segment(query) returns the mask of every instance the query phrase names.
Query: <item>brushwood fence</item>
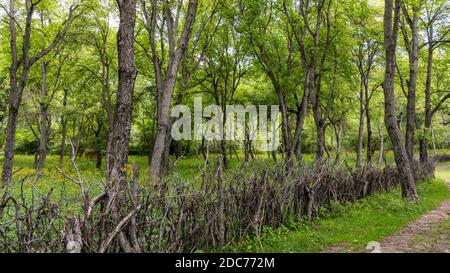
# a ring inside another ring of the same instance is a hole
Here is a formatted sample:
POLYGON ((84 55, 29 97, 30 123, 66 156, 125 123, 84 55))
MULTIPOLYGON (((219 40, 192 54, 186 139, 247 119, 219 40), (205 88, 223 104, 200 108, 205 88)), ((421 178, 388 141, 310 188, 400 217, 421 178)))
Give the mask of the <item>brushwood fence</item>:
MULTIPOLYGON (((397 169, 389 166, 382 169, 374 166, 367 166, 357 170, 345 167, 337 167, 331 164, 294 166, 287 172, 284 166, 271 167, 243 167, 230 174, 224 174, 220 161, 215 168, 203 172, 196 186, 188 183, 167 183, 163 191, 157 188, 139 184, 139 169, 134 165, 132 178, 126 179, 113 179, 105 183, 103 192, 93 198, 85 186, 80 174, 77 178, 66 177, 80 187, 80 208, 74 214, 73 205, 54 197, 52 192, 28 195, 22 191, 13 195, 9 189, 14 185, 4 186, 0 192, 0 252, 6 252, 181 252, 186 252, 219 250, 229 242, 240 240, 247 236, 258 236, 263 226, 276 227, 293 218, 317 218, 319 210, 332 202, 354 202, 379 192, 387 192, 400 185, 397 169)), ((414 174, 417 181, 433 177, 434 169, 433 163, 425 164, 414 163, 414 174)), ((25 178, 14 183, 22 190, 25 178)))

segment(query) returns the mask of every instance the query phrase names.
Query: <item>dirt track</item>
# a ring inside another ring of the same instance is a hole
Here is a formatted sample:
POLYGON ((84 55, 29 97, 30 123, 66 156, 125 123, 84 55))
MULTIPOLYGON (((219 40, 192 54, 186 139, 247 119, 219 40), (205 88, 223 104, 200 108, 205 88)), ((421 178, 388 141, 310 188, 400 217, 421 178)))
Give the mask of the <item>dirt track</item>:
MULTIPOLYGON (((431 252, 450 253, 450 199, 444 202, 437 208, 424 215, 419 219, 411 223, 396 234, 391 235, 381 242, 381 252, 386 253, 404 253, 431 252)), ((449 166, 439 168, 450 169, 450 164, 449 166)), ((448 183, 450 192, 450 182, 448 179, 446 182, 448 183)))

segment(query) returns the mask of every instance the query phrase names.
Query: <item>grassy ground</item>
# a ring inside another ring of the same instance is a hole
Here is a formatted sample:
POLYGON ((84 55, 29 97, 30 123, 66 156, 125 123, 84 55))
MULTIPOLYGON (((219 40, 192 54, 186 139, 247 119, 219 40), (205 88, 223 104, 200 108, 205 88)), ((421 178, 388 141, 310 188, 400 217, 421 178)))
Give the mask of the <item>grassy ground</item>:
POLYGON ((402 200, 399 189, 388 193, 375 195, 357 203, 348 205, 336 205, 329 212, 325 212, 321 218, 313 223, 297 222, 274 230, 266 228, 260 240, 252 239, 242 243, 230 251, 263 252, 278 252, 297 253, 331 251, 336 247, 340 251, 362 251, 369 241, 377 241, 399 230, 408 223, 416 219, 426 212, 436 207, 444 200, 449 198, 447 185, 441 179, 418 184, 418 191, 421 197, 421 201, 418 205, 402 200))
MULTIPOLYGON (((185 179, 194 179, 204 167, 204 160, 201 155, 197 157, 183 157, 177 160, 172 159, 170 163, 170 174, 174 177, 185 179)), ((86 181, 90 181, 94 183, 98 183, 102 181, 104 177, 104 169, 98 170, 95 167, 95 160, 85 158, 81 156, 77 158, 76 162, 81 174, 86 181)), ((34 174, 37 172, 33 167, 34 156, 30 155, 15 154, 15 158, 13 179, 17 180, 25 176, 34 174)), ((53 186, 61 181, 61 176, 54 167, 59 165, 59 155, 47 155, 46 166, 44 171, 44 175, 40 180, 42 184, 47 184, 53 186)), ((130 164, 134 162, 139 166, 141 174, 140 178, 143 182, 148 174, 149 165, 147 156, 130 156, 129 159, 130 164)), ((230 171, 234 170, 239 165, 243 162, 244 155, 240 154, 238 159, 234 153, 230 158, 230 171)), ((67 174, 76 175, 75 171, 70 162, 70 158, 66 157, 62 169, 67 174)), ((347 152, 342 154, 341 158, 345 158, 346 163, 351 166, 355 163, 355 154, 347 152)), ((258 154, 255 163, 262 162, 272 162, 272 160, 267 160, 267 154, 258 154)), ((314 155, 307 154, 302 157, 305 162, 314 162, 314 155)), ((388 162, 393 162, 393 157, 392 152, 387 152, 386 157, 388 162)), ((210 155, 210 162, 216 162, 217 155, 210 155)), ((445 150, 440 150, 438 153, 446 154, 450 152, 445 150)), ((0 165, 3 165, 3 157, 0 155, 0 165)), ((104 160, 102 166, 106 166, 104 160)), ((375 158, 378 156, 375 153, 375 158)))
POLYGON ((438 177, 445 179, 450 180, 450 162, 445 162, 437 164, 437 172, 436 172, 438 177))
MULTIPOLYGON (((53 190, 55 196, 59 196, 63 195, 70 200, 80 200, 79 195, 79 187, 68 179, 58 171, 57 167, 67 176, 74 178, 78 178, 75 169, 67 156, 62 167, 59 162, 59 156, 50 154, 47 158, 45 167, 39 179, 35 180, 37 172, 33 167, 34 156, 28 155, 19 155, 15 156, 13 179, 12 179, 16 186, 10 190, 15 191, 21 190, 18 184, 22 179, 27 178, 23 186, 23 190, 29 193, 31 188, 44 193, 53 190)), ((202 156, 198 158, 181 158, 177 160, 171 159, 170 163, 170 170, 168 178, 169 183, 180 183, 196 185, 196 181, 200 181, 200 176, 204 169, 205 162, 202 156)), ((77 157, 76 163, 85 185, 93 195, 97 194, 102 188, 102 183, 104 183, 104 171, 105 161, 102 162, 102 168, 99 170, 95 168, 95 160, 82 157, 77 157)), ((128 170, 131 177, 131 164, 135 163, 139 166, 140 172, 140 183, 146 183, 149 171, 148 156, 130 156, 129 159, 130 164, 128 170)), ((229 160, 230 168, 224 174, 233 173, 243 162, 241 155, 239 159, 234 156, 229 160)), ((272 160, 267 160, 265 155, 259 155, 258 158, 248 163, 250 166, 274 164, 272 160)), ((218 155, 211 154, 209 157, 209 168, 214 168, 218 155)), ((305 155, 305 161, 310 162, 314 159, 314 155, 305 155)), ((0 166, 3 162, 3 158, 0 158, 0 166)))

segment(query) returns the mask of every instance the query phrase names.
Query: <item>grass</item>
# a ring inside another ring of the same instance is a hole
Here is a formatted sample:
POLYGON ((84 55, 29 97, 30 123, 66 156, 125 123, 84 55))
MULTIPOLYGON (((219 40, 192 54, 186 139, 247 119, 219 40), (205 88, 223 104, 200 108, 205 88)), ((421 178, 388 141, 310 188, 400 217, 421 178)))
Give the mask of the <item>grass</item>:
POLYGON ((437 166, 436 175, 441 178, 445 179, 450 180, 450 162, 444 162, 437 164, 437 166))
MULTIPOLYGON (((13 182, 21 181, 24 177, 28 177, 23 186, 23 190, 28 193, 32 188, 43 193, 53 190, 55 196, 59 196, 63 195, 70 200, 79 200, 79 187, 61 174, 56 167, 59 167, 65 175, 73 178, 77 178, 77 174, 68 157, 66 157, 62 166, 59 163, 59 155, 51 155, 47 156, 45 167, 39 180, 35 181, 34 178, 38 171, 33 167, 34 157, 31 155, 25 155, 15 154, 13 182)), ((201 155, 197 158, 191 157, 188 158, 184 157, 178 160, 171 158, 169 175, 167 178, 169 183, 180 183, 198 185, 200 180, 200 175, 203 171, 205 162, 201 155)), ((103 159, 101 170, 95 168, 95 160, 80 156, 76 160, 77 166, 85 184, 89 190, 93 195, 97 194, 101 189, 104 182, 104 169, 105 163, 103 159)), ((134 161, 139 167, 140 171, 140 183, 146 183, 149 171, 148 156, 130 156, 128 170, 131 177, 131 165, 134 161)), ((234 155, 229 161, 230 167, 225 173, 225 175, 230 174, 241 166, 243 162, 243 156, 239 154, 239 159, 234 155)), ((267 160, 267 156, 260 154, 254 161, 247 163, 251 166, 255 166, 259 164, 270 165, 275 163, 271 160, 267 160)), ((218 155, 212 153, 209 157, 209 168, 214 168, 218 155)), ((305 155, 305 161, 310 162, 314 160, 314 155, 305 155)), ((19 191, 21 187, 13 187, 12 191, 19 191)), ((0 158, 0 165, 3 164, 3 158, 0 158)))
POLYGON ((250 239, 228 249, 233 252, 272 252, 295 253, 312 253, 332 250, 336 248, 340 252, 362 251, 368 242, 380 240, 388 235, 398 231, 408 223, 416 219, 426 212, 436 207, 444 200, 449 198, 447 186, 441 179, 418 183, 418 191, 422 201, 417 205, 402 199, 399 188, 389 193, 377 194, 357 203, 344 205, 334 204, 329 210, 323 211, 322 216, 314 222, 296 221, 277 229, 265 228, 260 239, 250 239))

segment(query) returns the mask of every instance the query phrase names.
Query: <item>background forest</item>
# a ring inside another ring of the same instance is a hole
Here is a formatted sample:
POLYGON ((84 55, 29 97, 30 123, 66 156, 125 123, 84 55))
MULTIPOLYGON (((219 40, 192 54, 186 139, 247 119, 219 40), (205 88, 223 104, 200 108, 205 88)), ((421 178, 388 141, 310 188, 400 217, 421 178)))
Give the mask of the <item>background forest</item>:
POLYGON ((420 203, 415 182, 433 176, 433 160, 444 159, 450 148, 450 2, 443 0, 213 0, 0 0, 0 142, 2 169, 2 196, 0 200, 0 251, 55 251, 94 252, 189 251, 221 249, 230 242, 261 234, 263 226, 277 227, 293 217, 310 219, 319 215, 320 208, 334 202, 352 202, 376 193, 399 187, 404 198, 420 203), (281 147, 276 152, 260 153, 250 139, 239 141, 174 141, 170 134, 175 119, 170 116, 172 106, 182 104, 194 107, 194 97, 202 97, 204 105, 215 104, 225 111, 227 105, 280 105, 281 147), (35 227, 19 224, 36 219, 35 227), (7 224, 16 218, 16 225, 7 224), (41 238, 41 244, 32 239, 41 238))

